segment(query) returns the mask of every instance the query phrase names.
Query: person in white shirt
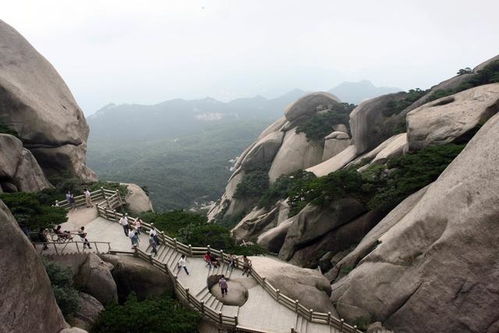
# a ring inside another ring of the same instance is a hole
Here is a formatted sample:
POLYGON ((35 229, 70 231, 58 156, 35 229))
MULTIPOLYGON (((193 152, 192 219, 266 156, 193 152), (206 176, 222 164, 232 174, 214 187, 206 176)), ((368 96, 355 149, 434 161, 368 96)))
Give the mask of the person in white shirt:
POLYGON ((159 246, 161 243, 157 234, 157 232, 155 228, 153 223, 151 223, 151 229, 149 231, 149 236, 153 238, 157 245, 159 246))
POLYGON ((184 269, 188 276, 189 274, 188 270, 186 266, 187 260, 185 255, 182 255, 178 262, 178 271, 177 275, 179 274, 182 268, 184 269))
POLYGON ((128 237, 129 235, 129 226, 128 219, 126 215, 125 215, 119 220, 119 224, 123 227, 125 235, 128 237))
POLYGON ((93 207, 93 205, 91 197, 91 192, 87 189, 85 189, 84 192, 85 199, 86 203, 86 207, 88 208, 93 207))

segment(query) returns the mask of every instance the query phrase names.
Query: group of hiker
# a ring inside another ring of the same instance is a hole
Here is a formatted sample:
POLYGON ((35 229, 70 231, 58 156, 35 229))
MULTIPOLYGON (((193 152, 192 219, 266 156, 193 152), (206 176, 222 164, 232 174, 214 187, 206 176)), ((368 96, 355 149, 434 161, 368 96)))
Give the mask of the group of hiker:
MULTIPOLYGON (((77 207, 76 202, 74 194, 70 191, 68 189, 68 191, 65 196, 68 203, 70 207, 70 209, 75 209, 76 211, 77 207)), ((87 208, 95 207, 94 206, 91 196, 91 193, 88 188, 84 188, 83 194, 85 198, 85 203, 87 208)), ((56 206, 58 206, 58 203, 56 203, 56 206)))
MULTIPOLYGON (((92 249, 91 245, 87 238, 87 233, 84 226, 80 227, 77 231, 72 232, 67 230, 62 230, 61 224, 52 229, 53 234, 57 237, 56 240, 60 242, 69 241, 73 240, 73 235, 78 235, 83 243, 83 249, 87 248, 92 249)), ((48 240, 50 233, 49 229, 45 228, 40 228, 38 235, 38 239, 39 238, 43 244, 42 250, 48 249, 48 244, 49 240, 48 240)))
MULTIPOLYGON (((143 222, 139 217, 134 220, 130 219, 126 213, 119 219, 119 224, 123 227, 124 233, 126 237, 130 238, 132 246, 132 249, 136 249, 138 247, 140 240, 139 235, 143 232, 142 227, 143 222)), ((151 247, 153 256, 157 254, 157 249, 160 244, 160 240, 154 227, 152 227, 148 232, 149 244, 151 247)), ((153 224, 150 225, 153 226, 153 224)))

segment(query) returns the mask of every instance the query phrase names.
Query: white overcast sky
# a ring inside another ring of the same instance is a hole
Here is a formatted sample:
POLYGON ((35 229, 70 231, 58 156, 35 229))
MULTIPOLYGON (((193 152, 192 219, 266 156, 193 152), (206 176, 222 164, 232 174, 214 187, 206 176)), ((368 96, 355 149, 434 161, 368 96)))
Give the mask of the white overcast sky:
POLYGON ((328 0, 144 0, 140 1, 112 0, 33 0, 0 1, 0 17, 19 31, 54 65, 70 87, 81 107, 90 114, 109 102, 151 104, 174 98, 200 98, 208 96, 224 100, 261 94, 268 97, 274 97, 294 88, 309 90, 326 90, 341 82, 368 79, 378 86, 392 86, 407 89, 415 87, 426 88, 452 75, 460 68, 475 65, 499 53, 499 0, 348 0, 344 1, 328 0))

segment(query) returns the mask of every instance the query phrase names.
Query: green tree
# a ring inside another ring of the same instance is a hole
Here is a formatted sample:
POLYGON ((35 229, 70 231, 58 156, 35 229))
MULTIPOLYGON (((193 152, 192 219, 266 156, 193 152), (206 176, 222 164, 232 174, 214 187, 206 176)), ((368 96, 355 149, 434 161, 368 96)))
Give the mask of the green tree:
POLYGON ((198 313, 184 307, 179 303, 168 296, 147 299, 142 301, 138 301, 135 295, 131 294, 123 305, 113 304, 107 306, 105 310, 101 312, 91 331, 93 333, 126 333, 137 332, 160 333, 191 333, 197 331, 197 327, 201 317, 198 313))
POLYGON ((63 314, 66 318, 77 311, 79 308, 79 298, 78 291, 73 286, 72 273, 70 269, 59 265, 53 262, 47 260, 43 260, 44 265, 52 286, 57 303, 63 314))

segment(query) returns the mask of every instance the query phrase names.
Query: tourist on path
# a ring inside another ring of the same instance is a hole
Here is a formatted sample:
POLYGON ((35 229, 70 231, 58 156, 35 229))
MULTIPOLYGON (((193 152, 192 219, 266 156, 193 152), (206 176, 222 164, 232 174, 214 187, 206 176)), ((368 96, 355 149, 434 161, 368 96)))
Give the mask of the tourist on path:
POLYGON ((222 297, 224 297, 224 295, 227 295, 228 289, 228 285, 224 275, 223 274, 218 283, 221 289, 222 297))
POLYGON ((210 270, 212 267, 212 260, 209 250, 208 253, 207 251, 203 257, 204 261, 205 261, 209 268, 210 270))
POLYGON ((140 234, 142 230, 142 220, 139 218, 138 217, 135 221, 134 226, 138 234, 140 235, 140 234))
POLYGON ((252 263, 251 262, 249 258, 245 255, 243 257, 243 271, 242 276, 243 274, 243 277, 246 272, 247 276, 250 276, 252 263))
POLYGON ((61 225, 59 225, 54 229, 54 233, 58 236, 58 240, 71 240, 74 238, 70 235, 72 234, 68 231, 62 231, 61 229, 61 225))
POLYGON ((86 205, 87 208, 93 207, 93 205, 91 197, 91 192, 90 192, 87 187, 84 191, 84 193, 86 205))
POLYGON ((151 229, 149 231, 149 236, 153 237, 157 244, 159 246, 161 243, 157 234, 157 232, 155 228, 154 229, 154 225, 153 223, 149 224, 151 225, 151 229))
POLYGON ((42 250, 44 250, 48 249, 47 242, 48 244, 48 230, 45 228, 40 228, 39 234, 38 235, 40 240, 43 244, 43 246, 42 250))
POLYGON ((128 236, 131 240, 132 245, 132 249, 136 249, 138 247, 139 243, 139 238, 137 232, 135 230, 131 230, 130 232, 129 230, 129 236, 128 236))
POLYGON ((119 224, 123 227, 125 235, 128 237, 129 235, 130 228, 127 216, 126 217, 126 213, 119 221, 119 224))
POLYGON ((182 254, 178 262, 177 267, 178 265, 178 270, 177 275, 179 274, 183 267, 188 276, 189 274, 188 270, 186 266, 187 260, 185 255, 183 254, 182 254))
POLYGON ((158 251, 157 250, 157 244, 153 237, 150 236, 149 239, 149 243, 152 249, 151 253, 155 254, 154 255, 154 256, 157 255, 158 251))
POLYGON ((70 209, 77 209, 76 204, 74 197, 74 196, 69 190, 66 194, 66 199, 70 206, 70 209))
POLYGON ((229 259, 229 267, 232 269, 237 268, 237 258, 234 254, 230 254, 229 259))
POLYGON ((87 238, 86 239, 87 233, 86 234, 85 229, 83 225, 79 230, 78 232, 78 236, 80 237, 83 242, 83 248, 84 250, 86 245, 89 248, 87 249, 91 249, 90 243, 89 242, 87 238))

